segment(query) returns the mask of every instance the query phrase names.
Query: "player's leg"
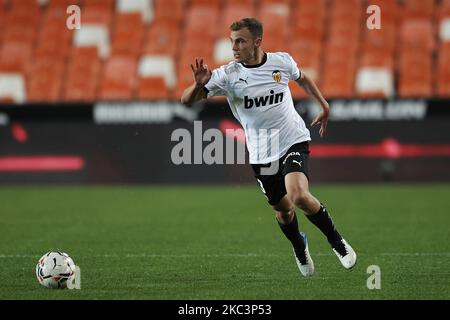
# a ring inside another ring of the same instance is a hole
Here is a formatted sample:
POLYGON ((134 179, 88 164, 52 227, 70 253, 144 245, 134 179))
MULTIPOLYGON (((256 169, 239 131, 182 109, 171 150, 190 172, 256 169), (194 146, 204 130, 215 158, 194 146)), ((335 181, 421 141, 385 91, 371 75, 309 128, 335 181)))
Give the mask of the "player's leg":
POLYGON ((311 276, 314 271, 314 266, 307 247, 307 241, 306 236, 302 233, 300 233, 293 203, 287 198, 284 183, 284 178, 280 172, 273 175, 262 175, 261 172, 262 165, 257 165, 253 164, 252 167, 255 173, 255 177, 268 201, 275 211, 276 219, 282 232, 291 243, 293 247, 296 261, 301 273, 305 276, 311 276))
POLYGON ((319 200, 312 195, 309 190, 309 182, 304 172, 290 172, 285 175, 285 185, 288 198, 298 207, 303 210, 306 216, 316 227, 320 229, 325 236, 344 267, 348 269, 352 268, 356 262, 356 254, 349 244, 343 239, 337 230, 331 217, 327 209, 321 204, 319 200))
POLYGON ((277 221, 281 230, 286 237, 292 244, 297 265, 302 274, 307 277, 313 275, 314 271, 314 264, 309 252, 306 235, 302 232, 300 232, 294 206, 287 196, 286 194, 273 208, 275 211, 277 221))

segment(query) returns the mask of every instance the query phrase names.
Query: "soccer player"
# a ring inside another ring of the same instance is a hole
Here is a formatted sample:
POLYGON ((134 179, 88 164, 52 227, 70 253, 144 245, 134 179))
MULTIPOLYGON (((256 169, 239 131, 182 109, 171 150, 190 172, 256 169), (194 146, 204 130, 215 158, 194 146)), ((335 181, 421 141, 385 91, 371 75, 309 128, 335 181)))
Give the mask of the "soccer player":
POLYGON ((256 178, 275 213, 279 225, 286 238, 291 242, 297 265, 302 275, 308 277, 314 274, 314 264, 309 252, 306 234, 299 231, 295 208, 301 209, 309 220, 325 235, 332 249, 346 269, 350 269, 356 264, 356 253, 338 232, 326 207, 309 192, 308 165, 310 133, 301 117, 295 110, 288 84, 290 80, 294 80, 313 98, 320 104, 322 111, 312 122, 311 127, 320 126, 319 133, 322 138, 326 131, 330 107, 315 84, 305 73, 299 70, 296 63, 288 53, 280 52, 264 52, 262 48, 263 26, 259 21, 253 18, 247 18, 234 22, 230 27, 230 39, 235 60, 210 72, 203 59, 197 59, 191 67, 195 82, 185 90, 181 98, 181 103, 190 104, 212 96, 225 95, 235 117, 241 124, 245 131, 250 163, 255 173, 256 178), (278 140, 278 148, 263 147, 266 140, 278 140), (274 173, 266 174, 270 168, 279 169, 274 173), (263 135, 258 133, 267 132, 263 135))

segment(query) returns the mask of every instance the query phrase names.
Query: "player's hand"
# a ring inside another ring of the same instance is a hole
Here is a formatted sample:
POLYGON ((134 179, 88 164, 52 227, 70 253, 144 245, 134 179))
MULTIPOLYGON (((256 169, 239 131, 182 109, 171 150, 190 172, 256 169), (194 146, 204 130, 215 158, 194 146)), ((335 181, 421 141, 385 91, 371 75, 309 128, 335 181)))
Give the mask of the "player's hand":
POLYGON ((329 118, 330 109, 328 105, 324 106, 322 106, 322 112, 312 121, 311 126, 312 127, 317 126, 315 125, 320 125, 320 127, 319 131, 320 137, 323 137, 325 134, 327 127, 328 118, 329 118))
POLYGON ((207 84, 211 77, 212 73, 209 69, 207 65, 203 65, 203 59, 197 60, 199 59, 195 59, 195 68, 191 63, 191 68, 193 72, 195 82, 198 87, 203 86, 207 84))

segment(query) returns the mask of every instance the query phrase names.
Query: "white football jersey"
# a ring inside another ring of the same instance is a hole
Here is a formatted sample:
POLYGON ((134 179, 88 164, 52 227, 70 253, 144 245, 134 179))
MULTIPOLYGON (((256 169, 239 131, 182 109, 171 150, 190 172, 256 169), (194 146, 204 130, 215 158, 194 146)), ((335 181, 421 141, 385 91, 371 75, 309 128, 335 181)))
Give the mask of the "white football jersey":
POLYGON ((247 145, 251 164, 264 164, 280 159, 293 144, 311 140, 309 131, 300 115, 296 112, 288 84, 290 80, 297 80, 301 74, 295 62, 288 53, 280 52, 272 53, 264 53, 263 61, 259 65, 247 66, 234 61, 213 70, 211 79, 205 86, 208 92, 208 97, 215 96, 226 96, 232 112, 245 130, 247 145))

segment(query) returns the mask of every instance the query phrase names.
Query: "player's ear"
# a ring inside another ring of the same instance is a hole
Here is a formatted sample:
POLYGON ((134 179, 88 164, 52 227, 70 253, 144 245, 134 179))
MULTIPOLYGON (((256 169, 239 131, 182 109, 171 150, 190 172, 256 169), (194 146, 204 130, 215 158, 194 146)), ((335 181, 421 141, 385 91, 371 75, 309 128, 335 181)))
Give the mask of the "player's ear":
POLYGON ((262 38, 258 37, 259 38, 256 38, 254 42, 255 44, 255 46, 259 48, 261 46, 262 38))

